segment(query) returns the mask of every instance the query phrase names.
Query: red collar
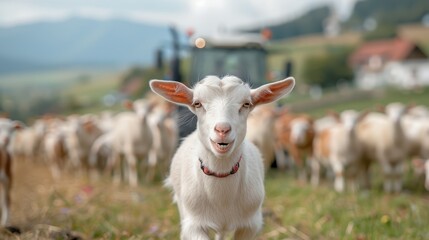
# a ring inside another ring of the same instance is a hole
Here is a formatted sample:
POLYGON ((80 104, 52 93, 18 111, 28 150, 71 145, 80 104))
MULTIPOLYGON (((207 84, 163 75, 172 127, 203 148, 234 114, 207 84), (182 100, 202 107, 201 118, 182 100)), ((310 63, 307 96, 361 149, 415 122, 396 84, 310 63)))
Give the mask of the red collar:
POLYGON ((237 162, 233 167, 230 172, 224 173, 218 173, 212 172, 212 171, 207 168, 209 167, 204 166, 202 161, 203 160, 199 159, 200 163, 200 167, 203 172, 207 175, 212 176, 219 178, 223 178, 227 177, 236 173, 239 169, 240 164, 239 164, 242 158, 242 156, 241 155, 239 159, 237 162))

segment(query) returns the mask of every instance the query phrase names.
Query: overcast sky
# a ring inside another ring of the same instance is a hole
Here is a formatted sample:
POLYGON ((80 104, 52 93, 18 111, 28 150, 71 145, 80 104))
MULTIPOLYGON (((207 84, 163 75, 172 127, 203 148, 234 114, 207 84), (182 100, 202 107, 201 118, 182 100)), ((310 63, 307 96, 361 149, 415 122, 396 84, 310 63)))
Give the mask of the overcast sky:
POLYGON ((348 17, 355 0, 0 0, 0 26, 11 26, 44 20, 61 20, 73 16, 80 16, 101 19, 120 18, 143 22, 162 24, 174 24, 184 30, 191 28, 200 33, 211 33, 221 28, 226 29, 259 25, 297 17, 310 8, 328 3, 333 5, 341 17, 348 17))

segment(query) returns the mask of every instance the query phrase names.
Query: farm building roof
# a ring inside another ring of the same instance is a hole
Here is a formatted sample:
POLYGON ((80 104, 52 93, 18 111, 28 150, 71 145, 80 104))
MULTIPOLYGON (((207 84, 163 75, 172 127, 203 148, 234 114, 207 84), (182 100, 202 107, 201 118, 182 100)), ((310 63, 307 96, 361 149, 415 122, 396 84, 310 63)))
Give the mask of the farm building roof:
POLYGON ((376 57, 380 57, 384 62, 395 61, 400 61, 410 59, 416 59, 427 58, 426 54, 414 43, 408 40, 403 39, 399 38, 394 39, 373 41, 367 42, 362 45, 354 52, 350 55, 349 62, 350 66, 354 67, 368 63, 371 58, 376 57))

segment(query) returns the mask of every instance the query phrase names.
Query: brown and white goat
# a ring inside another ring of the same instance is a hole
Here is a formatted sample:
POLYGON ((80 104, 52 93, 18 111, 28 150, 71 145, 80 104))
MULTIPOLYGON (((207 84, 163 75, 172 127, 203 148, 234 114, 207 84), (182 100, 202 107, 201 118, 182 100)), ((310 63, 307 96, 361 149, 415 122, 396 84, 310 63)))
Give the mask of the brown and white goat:
POLYGON ((275 135, 274 131, 275 117, 275 106, 271 104, 266 104, 255 108, 250 115, 247 122, 247 131, 246 138, 258 147, 262 155, 265 168, 265 170, 268 170, 274 160, 275 156, 275 135))
POLYGON ((306 181, 306 171, 305 169, 307 164, 311 163, 313 155, 313 140, 315 135, 314 124, 314 120, 310 116, 303 114, 297 114, 287 113, 277 118, 275 125, 275 131, 277 138, 278 143, 275 145, 283 149, 285 149, 290 155, 298 169, 299 175, 300 180, 306 181))
POLYGON ((15 130, 23 128, 23 124, 17 121, 13 121, 8 119, 1 118, 0 121, 0 209, 1 211, 0 226, 4 226, 7 224, 9 217, 9 211, 11 202, 11 198, 12 178, 13 180, 12 171, 12 159, 8 149, 9 142, 13 135, 15 130))
POLYGON ((346 169, 351 181, 352 187, 356 189, 357 185, 357 181, 360 171, 360 161, 362 157, 362 148, 357 138, 356 129, 357 124, 365 117, 366 112, 362 113, 352 110, 346 110, 340 114, 337 124, 326 128, 318 132, 314 140, 314 162, 312 162, 312 184, 316 186, 319 182, 320 163, 331 168, 333 171, 335 176, 334 185, 335 190, 339 192, 344 191, 345 185, 345 177, 346 169))

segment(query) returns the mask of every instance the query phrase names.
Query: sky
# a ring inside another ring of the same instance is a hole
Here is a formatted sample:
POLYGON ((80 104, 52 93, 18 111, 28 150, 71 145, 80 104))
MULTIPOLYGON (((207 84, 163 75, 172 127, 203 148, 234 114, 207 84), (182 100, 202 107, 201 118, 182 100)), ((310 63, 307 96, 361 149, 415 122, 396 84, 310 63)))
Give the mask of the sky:
POLYGON ((8 27, 40 21, 57 21, 72 17, 84 17, 105 20, 115 18, 126 19, 134 21, 163 25, 174 25, 183 30, 191 29, 199 33, 212 33, 221 30, 259 26, 295 18, 311 8, 325 4, 330 4, 338 13, 340 17, 345 18, 349 15, 354 3, 358 0, 0 0, 0 26, 8 27))

